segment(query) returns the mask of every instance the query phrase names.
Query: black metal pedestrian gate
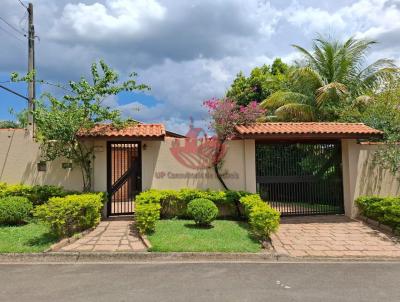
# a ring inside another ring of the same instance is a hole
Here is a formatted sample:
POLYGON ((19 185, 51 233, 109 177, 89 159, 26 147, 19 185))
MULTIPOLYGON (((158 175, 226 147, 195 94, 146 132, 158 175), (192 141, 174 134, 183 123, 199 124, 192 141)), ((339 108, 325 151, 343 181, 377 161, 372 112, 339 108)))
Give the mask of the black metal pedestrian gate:
POLYGON ((113 215, 123 215, 132 214, 134 211, 134 198, 141 190, 141 150, 139 142, 108 142, 107 147, 107 169, 108 173, 107 177, 108 197, 108 206, 107 208, 108 216, 113 215))
POLYGON ((312 143, 260 143, 256 142, 256 175, 257 189, 263 199, 267 201, 283 215, 341 214, 344 213, 342 176, 341 142, 312 143))

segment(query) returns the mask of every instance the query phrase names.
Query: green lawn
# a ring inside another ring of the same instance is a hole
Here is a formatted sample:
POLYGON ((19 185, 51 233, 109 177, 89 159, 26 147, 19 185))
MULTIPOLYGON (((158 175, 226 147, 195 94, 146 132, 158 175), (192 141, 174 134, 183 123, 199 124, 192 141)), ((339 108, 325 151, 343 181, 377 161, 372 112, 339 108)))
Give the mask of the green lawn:
POLYGON ((259 242, 253 239, 249 236, 247 223, 227 220, 217 220, 212 223, 213 228, 200 228, 195 225, 193 221, 189 220, 160 220, 157 223, 155 232, 147 237, 152 245, 151 251, 162 252, 257 252, 261 250, 261 246, 259 242))
POLYGON ((45 250, 50 247, 50 245, 57 241, 56 237, 49 234, 49 229, 46 225, 34 222, 32 222, 25 225, 19 226, 0 226, 0 253, 18 253, 41 252, 45 250))

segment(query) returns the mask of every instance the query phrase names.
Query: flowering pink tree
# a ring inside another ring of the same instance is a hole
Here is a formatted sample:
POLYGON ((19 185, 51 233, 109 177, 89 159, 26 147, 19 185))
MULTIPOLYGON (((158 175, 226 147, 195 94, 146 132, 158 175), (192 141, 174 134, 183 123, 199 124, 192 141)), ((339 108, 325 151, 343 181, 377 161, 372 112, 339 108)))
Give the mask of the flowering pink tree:
POLYGON ((211 118, 210 129, 214 131, 216 136, 217 144, 214 145, 216 149, 214 153, 213 166, 217 177, 225 189, 229 190, 225 183, 220 172, 223 164, 224 147, 224 143, 228 140, 232 139, 236 135, 235 127, 239 125, 246 125, 254 123, 262 116, 265 114, 265 110, 260 107, 257 102, 252 102, 245 106, 240 106, 233 100, 227 98, 219 99, 213 98, 202 103, 207 108, 211 118))

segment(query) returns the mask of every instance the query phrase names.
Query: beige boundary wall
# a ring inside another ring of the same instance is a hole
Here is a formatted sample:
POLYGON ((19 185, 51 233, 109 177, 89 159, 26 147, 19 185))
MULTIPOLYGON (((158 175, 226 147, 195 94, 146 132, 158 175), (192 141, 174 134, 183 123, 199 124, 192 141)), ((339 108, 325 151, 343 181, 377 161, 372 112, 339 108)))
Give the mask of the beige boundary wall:
MULTIPOLYGON (((67 160, 59 160, 47 164, 47 172, 39 172, 36 165, 40 160, 40 149, 38 144, 33 141, 25 130, 0 129, 0 182, 32 184, 48 184, 59 185, 72 190, 81 190, 82 185, 80 168, 64 169, 60 166, 67 160)), ((354 199, 361 195, 379 195, 383 196, 398 195, 400 191, 400 185, 398 179, 389 172, 373 164, 374 151, 379 147, 375 145, 362 145, 353 140, 342 140, 343 180, 343 184, 346 216, 356 216, 356 208, 354 204, 354 199)), ((212 169, 195 170, 186 167, 176 160, 170 150, 176 138, 167 138, 163 141, 142 141, 142 190, 153 188, 160 189, 199 188, 222 189, 212 169)), ((225 180, 229 188, 236 190, 256 191, 255 161, 255 140, 236 140, 229 142, 224 163, 225 180)), ((86 142, 95 147, 95 153, 93 175, 93 190, 98 191, 107 191, 107 145, 105 140, 93 140, 86 142)), ((184 145, 184 139, 179 139, 180 143, 184 145)))
MULTIPOLYGON (((146 149, 142 151, 142 160, 143 166, 142 170, 143 178, 143 189, 155 188, 162 189, 196 188, 205 189, 222 189, 221 185, 212 169, 193 169, 186 167, 175 158, 171 151, 176 138, 166 138, 164 142, 154 141, 142 142, 146 149)), ((256 192, 255 167, 255 145, 254 140, 236 140, 229 142, 224 160, 224 165, 222 170, 226 184, 230 189, 237 190, 246 190, 252 192, 256 192)), ((185 139, 178 139, 181 146, 185 143, 185 139)))
POLYGON ((72 190, 82 189, 81 175, 79 169, 61 169, 62 160, 56 161, 54 163, 48 164, 46 172, 39 172, 37 168, 37 163, 41 161, 39 145, 33 141, 29 133, 22 129, 0 129, 0 182, 5 182, 12 184, 22 183, 31 185, 36 184, 47 184, 60 185, 72 190))
MULTIPOLYGON (((18 129, 0 129, 0 182, 6 182, 12 184, 18 183, 31 184, 46 184, 59 185, 72 190, 82 190, 81 170, 76 166, 71 169, 63 169, 62 164, 65 160, 58 160, 47 164, 47 172, 38 171, 37 164, 41 161, 39 144, 33 141, 25 130, 18 129)), ((212 169, 202 169, 196 170, 188 168, 175 159, 170 150, 176 138, 166 138, 165 141, 142 141, 142 190, 153 188, 161 189, 198 188, 222 189, 222 188, 212 169)), ((254 193, 256 189, 255 176, 255 145, 254 140, 236 140, 228 144, 224 170, 227 185, 233 190, 247 190, 254 193)), ((107 144, 105 140, 90 140, 86 143, 95 147, 95 155, 93 169, 93 190, 98 191, 107 191, 107 144)), ((185 143, 185 139, 179 139, 182 146, 185 143)))
POLYGON ((347 216, 354 217, 357 215, 357 209, 353 201, 358 197, 364 195, 395 196, 400 193, 400 187, 399 176, 393 176, 391 172, 374 163, 374 155, 376 150, 383 146, 375 145, 370 145, 358 144, 356 140, 342 140, 343 179, 345 212, 347 216))

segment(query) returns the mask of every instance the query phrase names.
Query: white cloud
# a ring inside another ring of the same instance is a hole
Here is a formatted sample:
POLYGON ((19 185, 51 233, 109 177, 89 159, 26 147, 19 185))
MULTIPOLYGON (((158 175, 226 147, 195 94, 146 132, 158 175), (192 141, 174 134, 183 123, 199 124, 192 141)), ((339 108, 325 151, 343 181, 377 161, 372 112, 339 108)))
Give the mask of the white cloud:
POLYGON ((288 9, 287 13, 288 17, 287 20, 292 24, 310 33, 335 29, 336 30, 341 30, 345 28, 346 24, 341 15, 336 13, 332 14, 325 10, 318 8, 311 7, 303 8, 295 8, 288 9))
POLYGON ((358 0, 341 7, 331 10, 326 9, 315 6, 304 6, 297 3, 293 6, 286 9, 285 14, 289 23, 299 27, 303 32, 329 34, 339 38, 344 38, 354 34, 358 38, 377 38, 382 34, 400 27, 400 12, 398 7, 399 1, 383 0, 358 0))
POLYGON ((214 97, 220 97, 224 96, 227 89, 238 71, 242 70, 248 74, 253 67, 266 63, 270 63, 272 59, 265 56, 260 56, 256 57, 227 57, 220 60, 201 58, 185 62, 176 62, 169 60, 165 60, 164 63, 156 66, 139 71, 140 81, 151 86, 151 95, 162 101, 153 106, 148 106, 135 102, 118 107, 127 116, 132 116, 140 120, 147 122, 164 121, 169 129, 179 129, 181 133, 183 128, 186 129, 188 121, 192 117, 204 124, 204 121, 207 117, 206 111, 202 105, 204 100, 214 97), (134 113, 131 109, 139 107, 139 111, 134 113))
POLYGON ((86 4, 82 3, 74 4, 69 3, 64 7, 62 15, 56 22, 52 33, 54 37, 60 37, 65 28, 69 29, 69 34, 78 36, 83 39, 100 41, 106 38, 122 38, 146 33, 147 26, 153 22, 158 22, 163 20, 166 14, 166 8, 155 0, 107 0, 104 4, 97 2, 90 4, 86 4))

